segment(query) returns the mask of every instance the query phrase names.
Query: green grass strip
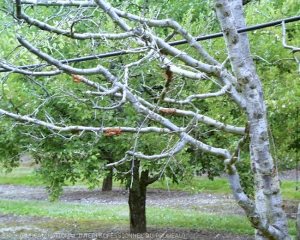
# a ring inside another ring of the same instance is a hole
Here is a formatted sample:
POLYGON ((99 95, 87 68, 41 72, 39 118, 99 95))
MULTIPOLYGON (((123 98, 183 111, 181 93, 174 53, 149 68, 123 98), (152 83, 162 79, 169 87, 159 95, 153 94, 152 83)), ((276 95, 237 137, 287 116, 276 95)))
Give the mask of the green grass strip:
MULTIPOLYGON (((127 205, 113 206, 102 206, 95 204, 82 204, 58 202, 51 203, 44 201, 27 201, 5 200, 0 200, 0 212, 3 214, 10 214, 26 216, 44 217, 85 220, 98 220, 106 225, 110 223, 113 225, 120 224, 120 225, 129 224, 129 213, 127 205)), ((203 213, 192 210, 182 210, 158 207, 147 207, 147 220, 148 226, 155 227, 167 227, 197 229, 205 229, 230 232, 238 234, 253 234, 253 230, 249 222, 243 216, 229 215, 221 216, 214 214, 203 213)))
POLYGON ((156 226, 172 227, 176 227, 202 230, 205 229, 210 230, 230 232, 236 234, 242 234, 249 235, 253 234, 253 230, 250 224, 245 217, 241 216, 233 215, 220 215, 216 214, 204 213, 192 210, 181 210, 165 208, 154 208, 148 207, 147 211, 147 215, 148 223, 152 224, 156 226))
POLYGON ((297 202, 300 198, 300 193, 299 189, 297 192, 296 187, 296 181, 282 181, 281 189, 283 198, 290 199, 297 199, 297 202))
POLYGON ((0 199, 0 212, 3 214, 12 214, 26 216, 49 217, 60 218, 83 219, 96 219, 111 222, 115 222, 128 223, 128 208, 126 205, 116 206, 102 206, 94 204, 83 204, 69 203, 59 202, 37 201, 26 201, 8 200, 0 199))
MULTIPOLYGON (((28 201, 6 200, 0 199, 0 210, 1 214, 13 214, 19 216, 50 217, 51 218, 64 219, 64 222, 73 220, 86 221, 96 220, 104 226, 129 225, 129 213, 127 205, 110 205, 109 207, 95 204, 85 204, 56 202, 52 203, 45 201, 28 201)), ((153 227, 187 228, 197 230, 209 230, 230 232, 236 234, 253 235, 253 229, 246 217, 235 215, 220 215, 211 213, 204 213, 192 210, 185 210, 160 207, 147 207, 147 225, 153 227)), ((289 227, 292 235, 296 235, 295 221, 289 221, 289 227)))
POLYGON ((38 180, 37 176, 35 173, 33 168, 25 167, 19 167, 14 169, 13 168, 12 172, 6 173, 5 170, 0 171, 0 184, 7 184, 18 185, 37 186, 41 186, 43 182, 39 181, 38 180))

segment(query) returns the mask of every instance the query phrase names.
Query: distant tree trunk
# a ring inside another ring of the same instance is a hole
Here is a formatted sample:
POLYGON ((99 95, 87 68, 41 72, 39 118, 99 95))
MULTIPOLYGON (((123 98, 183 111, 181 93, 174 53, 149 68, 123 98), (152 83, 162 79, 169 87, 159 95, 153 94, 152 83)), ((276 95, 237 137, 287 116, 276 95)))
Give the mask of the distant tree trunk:
POLYGON ((102 186, 102 191, 110 191, 112 190, 113 182, 113 170, 112 168, 108 170, 109 172, 105 178, 104 178, 102 186))
POLYGON ((139 172, 140 160, 134 160, 134 165, 132 171, 132 187, 129 188, 129 201, 128 199, 130 214, 130 233, 144 233, 147 231, 146 224, 146 194, 147 186, 152 183, 156 181, 159 177, 149 178, 149 170, 143 170, 140 176, 139 172))
MULTIPOLYGON (((108 170, 109 172, 106 176, 103 181, 102 187, 102 191, 110 191, 112 190, 113 182, 113 168, 109 168, 108 170)), ((108 159, 109 163, 113 163, 113 159, 111 158, 108 159)))

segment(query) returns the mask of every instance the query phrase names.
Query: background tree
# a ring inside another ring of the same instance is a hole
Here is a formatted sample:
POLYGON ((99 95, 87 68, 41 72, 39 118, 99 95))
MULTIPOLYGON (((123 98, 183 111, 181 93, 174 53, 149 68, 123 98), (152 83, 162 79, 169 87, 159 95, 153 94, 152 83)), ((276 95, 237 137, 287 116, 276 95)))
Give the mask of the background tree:
MULTIPOLYGON (((299 58, 299 51, 288 50, 284 50, 283 39, 290 45, 295 46, 299 46, 299 39, 293 34, 299 34, 300 29, 298 21, 293 23, 285 24, 287 35, 283 36, 282 26, 276 26, 252 32, 249 35, 250 40, 256 47, 252 49, 252 53, 258 72, 261 77, 265 92, 270 128, 275 146, 274 152, 274 156, 280 169, 291 168, 295 168, 297 159, 297 142, 299 142, 299 113, 298 109, 299 95, 298 81, 299 77, 299 62, 297 63, 296 59, 299 58), (258 39, 258 33, 260 36, 258 39)), ((281 19, 299 15, 300 12, 298 8, 294 8, 298 3, 295 1, 284 1, 280 2, 262 1, 254 8, 247 8, 247 20, 250 25, 257 23, 257 19, 252 15, 260 12, 261 21, 268 21, 271 19, 281 19)))
MULTIPOLYGON (((110 190, 112 186, 113 171, 117 180, 121 180, 129 190, 129 197, 131 228, 131 232, 144 232, 146 228, 146 214, 145 210, 146 198, 146 186, 159 179, 163 180, 167 177, 171 177, 174 182, 183 177, 176 176, 174 171, 178 172, 179 166, 170 166, 176 170, 172 171, 169 165, 174 165, 174 161, 163 161, 159 164, 140 164, 138 160, 134 161, 143 169, 141 176, 135 171, 130 172, 131 164, 127 164, 118 167, 114 166, 104 169, 103 164, 112 162, 123 157, 131 142, 135 139, 130 136, 119 136, 115 138, 109 131, 103 135, 83 134, 75 129, 66 134, 51 134, 48 129, 32 129, 20 138, 26 143, 24 151, 29 149, 31 154, 40 166, 37 172, 47 187, 51 200, 55 200, 62 193, 64 185, 81 181, 87 182, 90 188, 98 187, 100 177, 106 176, 103 182, 102 190, 110 190)), ((74 82, 65 83, 59 77, 47 86, 47 90, 41 86, 41 92, 37 91, 33 95, 41 94, 50 97, 45 104, 37 99, 31 102, 25 97, 17 98, 25 102, 20 106, 31 103, 33 111, 42 103, 48 119, 57 118, 67 123, 79 124, 83 122, 87 125, 102 125, 108 123, 115 126, 120 121, 135 127, 140 120, 138 116, 134 116, 126 106, 119 107, 104 115, 92 109, 86 108, 84 99, 80 99, 82 90, 76 77, 74 77, 74 82), (69 88, 73 89, 73 93, 68 92, 69 88)), ((20 151, 15 145, 22 146, 22 143, 16 144, 16 137, 10 138, 8 134, 2 135, 6 140, 3 145, 5 160, 8 164, 3 167, 7 167, 10 163, 12 168, 17 165, 20 151), (9 140, 12 147, 10 148, 7 140, 9 140), (7 152, 9 148, 14 152, 7 152), (11 161, 11 156, 15 161, 11 161)), ((151 145, 155 146, 157 151, 160 147, 155 134, 145 142, 141 137, 135 147, 151 149, 151 145)), ((59 41, 58 48, 67 58, 71 57, 74 50, 65 45, 63 41, 59 41)), ((111 72, 118 74, 118 68, 122 66, 122 59, 114 60, 107 63, 111 72)), ((22 94, 20 83, 16 83, 17 88, 13 85, 14 90, 8 87, 3 95, 5 97, 7 91, 15 96, 22 94)), ((9 130, 17 136, 21 134, 16 127, 9 130)), ((10 96, 8 105, 16 106, 11 100, 10 96)), ((150 87, 150 95, 155 93, 150 87)), ((47 51, 53 52, 52 48, 47 48, 47 51)), ((108 101, 115 101, 113 96, 108 101)), ((26 77, 21 80, 26 81, 26 77)), ((157 86, 158 90, 162 86, 157 86)), ((137 74, 134 78, 140 76, 137 74)))
MULTIPOLYGON (((236 29, 245 26, 241 1, 214 1, 214 7, 222 28, 226 45, 226 57, 215 57, 194 40, 192 34, 196 24, 191 24, 191 32, 187 31, 178 23, 170 19, 154 20, 158 16, 145 7, 134 9, 123 4, 116 4, 116 9, 105 1, 87 2, 63 2, 48 3, 38 2, 41 5, 52 6, 48 17, 42 7, 26 8, 24 4, 36 3, 36 1, 22 1, 16 0, 16 12, 8 2, 4 12, 18 21, 19 25, 17 40, 22 47, 12 47, 11 53, 1 60, 2 67, 11 72, 3 76, 1 115, 26 123, 21 130, 37 139, 52 136, 70 137, 68 132, 77 132, 79 138, 90 131, 96 140, 102 134, 115 137, 124 136, 126 132, 135 134, 134 141, 121 160, 109 165, 130 164, 130 171, 133 177, 142 158, 146 162, 161 163, 161 161, 174 162, 180 152, 193 151, 210 154, 223 161, 228 172, 228 178, 233 194, 255 228, 258 239, 290 239, 287 228, 276 167, 270 153, 266 110, 261 83, 257 75, 250 53, 247 34, 238 34, 236 29), (65 51, 72 56, 94 53, 109 50, 121 49, 126 53, 131 53, 116 69, 112 68, 109 62, 97 59, 92 68, 90 64, 82 63, 72 65, 57 60, 66 58, 65 51), (249 199, 240 185, 239 177, 235 167, 241 157, 240 151, 249 138, 250 159, 255 182, 255 201, 249 199), (30 101, 21 105, 16 103, 21 100, 12 93, 16 78, 21 75, 20 81, 32 81, 19 91, 25 95, 31 92, 30 101), (141 134, 156 134, 155 143, 161 147, 149 152, 141 147, 141 134), (52 106, 61 98, 67 108, 77 110, 82 117, 81 121, 73 120, 71 115, 66 115, 52 106), (124 107, 128 117, 136 118, 136 121, 122 118, 122 122, 109 121, 117 108, 124 107), (42 60, 47 66, 25 69, 18 67, 29 61, 38 63, 42 60), (183 38, 187 41, 188 47, 176 47, 168 44, 169 39, 176 40, 183 38), (91 108, 96 118, 100 114, 102 121, 89 122, 91 108), (219 107, 226 104, 226 113, 221 112, 219 107), (78 84, 78 88, 71 85, 72 78, 78 84), (68 97, 73 99, 72 105, 68 105, 68 97), (37 34, 31 28, 38 28, 37 34)), ((66 163, 64 169, 71 164, 66 163)))

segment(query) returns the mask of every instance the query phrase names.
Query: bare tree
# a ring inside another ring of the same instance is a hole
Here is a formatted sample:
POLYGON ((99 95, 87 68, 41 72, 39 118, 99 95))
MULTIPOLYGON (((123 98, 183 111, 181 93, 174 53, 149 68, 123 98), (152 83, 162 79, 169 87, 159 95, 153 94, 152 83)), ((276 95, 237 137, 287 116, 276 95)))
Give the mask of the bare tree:
MULTIPOLYGON (((6 13, 14 17, 15 21, 22 27, 28 26, 39 29, 43 40, 37 41, 30 33, 30 29, 20 30, 17 39, 22 49, 27 49, 27 54, 18 49, 14 49, 13 53, 26 54, 36 62, 41 61, 43 67, 20 68, 13 61, 1 59, 0 65, 11 74, 19 74, 29 76, 38 82, 39 78, 67 74, 67 78, 90 88, 84 92, 84 100, 77 97, 79 101, 86 101, 89 106, 98 111, 112 111, 129 104, 142 119, 138 127, 122 126, 89 126, 65 124, 46 114, 43 120, 38 118, 38 114, 29 113, 25 115, 10 110, 0 109, 0 115, 12 118, 25 124, 35 124, 49 129, 52 134, 62 134, 69 131, 87 132, 102 133, 112 136, 117 136, 127 132, 137 135, 151 133, 164 134, 172 139, 175 135, 178 140, 170 146, 166 147, 164 151, 149 155, 139 151, 133 146, 120 161, 107 165, 111 167, 129 161, 133 162, 131 171, 136 171, 134 164, 136 159, 155 162, 174 156, 189 147, 222 158, 228 174, 228 180, 235 199, 244 210, 250 222, 256 230, 256 239, 290 239, 280 188, 277 171, 270 152, 267 115, 262 86, 251 57, 247 33, 238 34, 237 29, 246 26, 242 7, 244 0, 214 0, 214 8, 224 35, 228 57, 223 63, 213 58, 193 36, 178 23, 171 19, 152 19, 121 10, 102 0, 88 1, 59 1, 16 0, 15 7, 7 3, 6 13), (52 53, 56 39, 65 39, 75 45, 80 41, 88 41, 93 51, 97 46, 105 44, 117 49, 121 48, 123 54, 131 54, 130 62, 124 62, 116 71, 110 66, 98 64, 94 67, 74 67, 66 61, 60 61, 58 56, 63 55, 59 51, 52 53), (244 127, 227 124, 213 118, 203 115, 196 103, 204 99, 225 97, 226 95, 245 115, 247 120, 244 127), (235 166, 238 162, 240 149, 249 140, 251 164, 255 182, 255 200, 249 199, 241 186, 238 173, 235 166), (209 145, 198 139, 194 133, 201 123, 215 129, 241 137, 234 150, 209 145), (163 70, 166 80, 160 91, 151 96, 153 89, 146 72, 135 76, 136 69, 142 66, 146 69, 155 66, 163 70), (53 16, 31 16, 27 14, 27 5, 54 7, 53 16), (200 92, 200 88, 195 87, 196 92, 185 96, 182 92, 187 84, 197 86, 213 82, 216 92, 200 92), (175 35, 185 39, 193 55, 167 42, 175 35), (166 29, 172 33, 166 38, 160 37, 160 29, 166 29), (109 28, 102 28, 102 21, 110 21, 109 28), (132 84, 135 77, 140 79, 140 86, 132 84), (99 100, 110 98, 104 105, 99 100), (152 126, 145 126, 145 121, 151 121, 152 126), (51 51, 42 50, 49 44, 51 51), (97 82, 96 77, 101 75, 102 79, 97 82), (150 97, 144 97, 145 91, 150 97), (180 123, 176 119, 183 119, 180 123), (56 22, 56 18, 62 19, 56 22)), ((52 96, 48 96, 43 102, 47 102, 52 96)), ((35 113, 40 111, 35 108, 35 113)), ((42 86, 47 89, 47 85, 42 86)))

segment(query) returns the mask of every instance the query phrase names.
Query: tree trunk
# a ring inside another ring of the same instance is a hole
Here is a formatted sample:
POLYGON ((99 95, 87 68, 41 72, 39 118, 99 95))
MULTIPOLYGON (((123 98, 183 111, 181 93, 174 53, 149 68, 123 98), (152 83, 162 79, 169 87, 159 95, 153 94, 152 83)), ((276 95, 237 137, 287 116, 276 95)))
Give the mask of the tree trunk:
POLYGON ((113 168, 111 168, 108 170, 109 172, 106 176, 103 181, 102 187, 102 191, 110 191, 112 190, 113 182, 113 168))
POLYGON ((297 233, 296 238, 298 240, 300 240, 300 203, 298 206, 297 218, 296 221, 296 229, 297 233))
POLYGON ((140 163, 138 159, 133 161, 134 167, 133 165, 132 173, 131 186, 129 190, 129 199, 128 204, 129 202, 130 218, 130 233, 145 233, 146 231, 146 192, 147 186, 146 182, 148 178, 148 171, 142 171, 141 173, 141 177, 140 179, 139 172, 139 167, 140 163))
MULTIPOLYGON (((112 167, 108 169, 107 168, 108 173, 104 179, 103 180, 102 187, 102 191, 110 191, 112 190, 113 182, 113 169, 112 167)), ((106 156, 106 158, 108 161, 108 163, 113 163, 114 161, 113 157, 111 155, 107 155, 109 156, 106 156)), ((109 154, 111 154, 110 152, 109 154)))
POLYGON ((290 239, 288 229, 286 216, 284 212, 284 206, 281 195, 277 171, 270 153, 266 107, 264 101, 264 95, 261 82, 255 69, 251 56, 247 33, 237 34, 237 28, 245 26, 242 5, 242 0, 232 0, 228 1, 220 0, 215 0, 215 7, 217 15, 222 27, 227 48, 228 54, 232 69, 237 80, 236 88, 243 100, 238 103, 242 108, 247 116, 249 128, 250 146, 250 158, 255 181, 255 187, 256 195, 254 204, 249 201, 245 196, 241 194, 241 189, 237 183, 238 176, 235 171, 231 171, 229 178, 234 196, 241 207, 243 207, 248 217, 252 224, 256 229, 256 239, 259 240, 273 239, 284 240, 290 239))

